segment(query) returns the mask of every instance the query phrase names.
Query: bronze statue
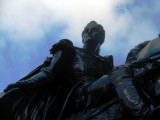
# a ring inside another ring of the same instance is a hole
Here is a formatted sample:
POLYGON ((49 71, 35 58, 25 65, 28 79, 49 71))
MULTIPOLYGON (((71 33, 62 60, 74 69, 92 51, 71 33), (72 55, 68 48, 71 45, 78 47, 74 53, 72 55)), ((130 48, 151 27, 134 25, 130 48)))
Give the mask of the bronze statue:
POLYGON ((141 44, 140 44, 130 51, 127 58, 126 65, 120 67, 115 71, 112 72, 111 75, 112 82, 117 90, 118 95, 121 102, 128 110, 132 115, 136 117, 136 119, 151 120, 158 120, 157 116, 160 111, 159 108, 160 103, 159 100, 160 91, 159 74, 160 70, 159 65, 160 60, 159 62, 160 43, 160 39, 158 38, 155 39, 151 41, 147 41, 141 44), (133 53, 136 53, 137 51, 137 53, 134 57, 129 55, 133 55, 133 53))
POLYGON ((86 119, 95 119, 126 120, 130 119, 135 120, 159 120, 160 106, 160 82, 159 78, 160 78, 159 74, 160 70, 160 38, 150 41, 145 42, 139 45, 135 48, 131 50, 127 57, 127 60, 125 65, 120 66, 113 68, 112 72, 110 72, 108 76, 104 76, 91 83, 86 85, 87 87, 83 86, 78 92, 82 97, 77 97, 80 102, 80 106, 87 105, 84 110, 75 114, 68 118, 68 120, 75 119, 79 120, 86 119), (114 99, 117 95, 118 100, 114 99), (95 104, 95 101, 100 104, 95 104), (89 111, 85 109, 90 108, 89 111), (114 112, 118 110, 120 112, 114 112), (110 82, 111 80, 111 85, 110 82), (109 86, 110 83, 110 87, 109 86))
POLYGON ((82 33, 82 41, 84 45, 83 48, 74 47, 72 42, 70 40, 64 39, 53 45, 50 51, 53 57, 46 59, 44 63, 34 70, 28 75, 17 82, 9 85, 4 91, 0 99, 0 112, 5 120, 65 120, 74 120, 72 119, 81 120, 97 119, 116 120, 152 120, 152 119, 156 120, 159 113, 160 88, 159 75, 160 70, 159 61, 160 57, 159 38, 155 40, 145 42, 132 49, 128 55, 125 65, 119 66, 113 68, 113 58, 111 55, 103 57, 99 55, 100 47, 103 44, 105 36, 105 32, 102 26, 93 21, 87 24, 87 25, 82 33))
POLYGON ((77 106, 70 107, 65 107, 65 102, 69 100, 67 100, 70 95, 70 91, 73 95, 76 92, 71 92, 76 88, 80 91, 80 86, 84 86, 94 81, 104 75, 109 73, 113 67, 113 59, 111 55, 103 57, 99 55, 100 47, 104 41, 105 36, 105 32, 102 26, 98 24, 94 21, 91 21, 85 28, 82 34, 82 41, 85 47, 81 48, 74 47, 71 41, 66 39, 61 40, 57 43, 53 45, 52 49, 50 51, 53 57, 47 58, 45 62, 40 66, 34 70, 28 75, 17 82, 9 85, 4 91, 4 95, 0 98, 0 112, 3 113, 3 117, 7 120, 11 119, 20 120, 24 119, 37 120, 41 119, 44 120, 59 119, 63 119, 71 114, 76 110, 83 109, 83 105, 80 109, 79 105, 72 95, 71 99, 77 106), (66 111, 64 113, 64 106, 66 111))

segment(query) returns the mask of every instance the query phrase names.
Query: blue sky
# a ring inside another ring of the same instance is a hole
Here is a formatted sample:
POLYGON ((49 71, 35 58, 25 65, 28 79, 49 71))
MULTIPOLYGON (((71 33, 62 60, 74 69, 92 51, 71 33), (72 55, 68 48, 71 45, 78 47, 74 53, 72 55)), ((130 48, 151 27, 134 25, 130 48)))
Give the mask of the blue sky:
POLYGON ((74 45, 79 47, 83 46, 81 42, 81 33, 86 24, 92 20, 94 20, 103 25, 106 32, 106 36, 105 41, 101 48, 101 55, 107 55, 112 54, 114 58, 114 64, 119 65, 124 63, 128 52, 132 48, 139 43, 147 40, 151 40, 157 37, 160 32, 160 1, 158 0, 13 0, 1 0, 0 3, 0 92, 10 83, 15 82, 27 74, 36 67, 41 64, 42 64, 46 57, 50 56, 49 51, 52 45, 58 41, 63 38, 67 38, 73 41, 74 45))

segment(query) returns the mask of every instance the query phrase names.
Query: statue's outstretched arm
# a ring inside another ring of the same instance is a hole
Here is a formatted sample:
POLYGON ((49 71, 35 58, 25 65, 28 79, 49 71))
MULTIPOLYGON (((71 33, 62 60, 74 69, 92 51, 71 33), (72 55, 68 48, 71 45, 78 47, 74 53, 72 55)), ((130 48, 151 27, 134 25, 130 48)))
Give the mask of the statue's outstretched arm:
POLYGON ((46 67, 42 68, 40 72, 31 77, 31 78, 19 81, 15 83, 8 85, 8 87, 3 91, 7 91, 13 88, 20 88, 24 89, 28 88, 27 89, 36 87, 37 86, 42 85, 47 82, 51 80, 52 78, 52 74, 54 71, 54 69, 56 65, 60 59, 62 54, 62 51, 57 51, 59 52, 56 52, 53 56, 52 60, 51 60, 49 65, 46 67))
POLYGON ((63 76, 59 73, 63 73, 70 74, 68 73, 72 70, 68 70, 71 68, 71 64, 73 60, 73 58, 75 54, 75 50, 71 41, 66 39, 62 39, 57 43, 53 45, 51 50, 50 51, 52 55, 53 53, 53 57, 47 66, 43 67, 40 72, 27 79, 21 80, 15 83, 8 85, 8 87, 3 91, 7 92, 7 91, 12 89, 13 88, 17 88, 26 89, 24 90, 32 88, 37 87, 40 85, 44 85, 43 84, 54 79, 55 74, 59 76, 63 76))

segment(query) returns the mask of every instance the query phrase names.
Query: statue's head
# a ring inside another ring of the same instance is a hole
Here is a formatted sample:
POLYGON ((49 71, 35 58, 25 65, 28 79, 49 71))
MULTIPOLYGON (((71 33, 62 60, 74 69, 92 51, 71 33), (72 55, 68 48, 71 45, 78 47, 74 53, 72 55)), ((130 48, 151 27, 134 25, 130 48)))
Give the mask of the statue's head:
POLYGON ((104 41, 105 37, 105 32, 102 26, 102 25, 96 23, 98 22, 92 21, 91 21, 91 22, 87 24, 87 25, 84 29, 82 33, 82 40, 83 44, 98 44, 102 45, 104 41))

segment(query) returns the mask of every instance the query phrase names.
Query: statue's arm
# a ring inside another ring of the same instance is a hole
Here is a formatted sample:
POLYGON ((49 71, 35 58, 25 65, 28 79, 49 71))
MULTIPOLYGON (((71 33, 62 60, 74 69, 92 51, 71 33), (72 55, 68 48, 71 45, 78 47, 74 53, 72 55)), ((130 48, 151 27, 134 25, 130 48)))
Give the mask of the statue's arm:
POLYGON ((56 65, 60 59, 62 54, 62 51, 57 51, 53 56, 53 58, 51 60, 49 65, 45 67, 42 68, 40 72, 29 78, 24 80, 19 81, 15 83, 8 85, 6 89, 3 91, 7 91, 13 88, 24 88, 24 89, 26 88, 35 87, 43 84, 47 82, 53 78, 51 77, 53 72, 54 72, 54 69, 56 65))
POLYGON ((84 108, 88 108, 99 105, 103 103, 104 103, 108 102, 114 98, 116 93, 115 94, 115 89, 111 83, 112 82, 108 79, 108 75, 106 75, 102 76, 102 77, 98 79, 93 82, 86 82, 82 83, 81 87, 80 85, 76 92, 77 96, 76 101, 76 105, 78 109, 84 108))
POLYGON ((43 84, 54 79, 55 73, 56 71, 56 74, 62 71, 64 73, 63 71, 66 71, 66 73, 68 73, 67 70, 65 70, 70 68, 70 67, 75 53, 73 45, 71 41, 66 39, 62 39, 57 43, 53 45, 51 50, 50 51, 52 55, 53 53, 53 57, 47 66, 43 67, 40 72, 27 79, 18 81, 18 82, 8 85, 8 87, 4 90, 5 92, 13 88, 18 88, 27 89, 37 87, 40 85, 44 85, 43 84))

